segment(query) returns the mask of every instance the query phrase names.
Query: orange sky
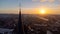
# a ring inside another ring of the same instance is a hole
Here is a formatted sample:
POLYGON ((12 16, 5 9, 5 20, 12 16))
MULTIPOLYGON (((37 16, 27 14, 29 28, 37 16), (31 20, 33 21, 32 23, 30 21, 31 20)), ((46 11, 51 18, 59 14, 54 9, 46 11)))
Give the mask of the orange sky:
POLYGON ((60 14, 60 0, 23 0, 21 4, 22 12, 22 14, 40 14, 39 11, 40 10, 43 8, 44 11, 45 9, 46 13, 44 14, 60 14))
POLYGON ((50 8, 45 7, 41 8, 22 8, 21 12, 22 11, 21 13, 24 14, 40 14, 39 11, 40 10, 42 9, 45 10, 46 13, 44 14, 60 14, 60 8, 59 7, 55 8, 50 8))

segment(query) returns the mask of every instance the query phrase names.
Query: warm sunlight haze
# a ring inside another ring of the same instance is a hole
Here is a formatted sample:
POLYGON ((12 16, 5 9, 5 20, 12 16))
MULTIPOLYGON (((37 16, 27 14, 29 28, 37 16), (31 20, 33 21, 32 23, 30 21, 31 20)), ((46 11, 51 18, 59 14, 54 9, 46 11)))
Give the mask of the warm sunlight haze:
POLYGON ((39 10, 40 14, 45 14, 47 12, 43 9, 39 10))

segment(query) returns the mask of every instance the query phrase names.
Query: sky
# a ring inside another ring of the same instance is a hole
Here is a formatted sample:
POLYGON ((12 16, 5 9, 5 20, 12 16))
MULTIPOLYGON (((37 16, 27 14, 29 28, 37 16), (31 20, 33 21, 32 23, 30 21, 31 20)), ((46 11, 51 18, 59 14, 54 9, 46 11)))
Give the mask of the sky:
POLYGON ((38 14, 39 12, 38 11, 43 8, 44 9, 46 10, 48 14, 60 14, 60 0, 0 0, 0 13, 6 13, 10 14, 8 13, 17 14, 19 13, 19 8, 21 8, 21 13, 24 14, 38 14))
POLYGON ((60 0, 21 0, 21 6, 22 14, 37 14, 38 12, 38 10, 43 9, 41 8, 46 9, 47 9, 47 11, 48 13, 46 14, 60 14, 60 0))
POLYGON ((19 6, 19 0, 0 0, 0 13, 4 13, 13 14, 18 14, 19 6))

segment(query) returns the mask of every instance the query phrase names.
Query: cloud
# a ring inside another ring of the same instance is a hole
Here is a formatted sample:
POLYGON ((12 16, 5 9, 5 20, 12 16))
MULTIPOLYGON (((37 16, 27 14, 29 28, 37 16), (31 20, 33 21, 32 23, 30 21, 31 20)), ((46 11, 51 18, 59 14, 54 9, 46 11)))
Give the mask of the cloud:
POLYGON ((57 0, 59 1, 60 1, 60 0, 57 0))
POLYGON ((46 2, 48 0, 40 0, 40 2, 46 2))
POLYGON ((39 1, 37 0, 31 0, 34 1, 39 1))
POLYGON ((48 2, 54 2, 56 0, 48 0, 48 2))
POLYGON ((31 1, 35 1, 46 2, 47 1, 51 3, 55 1, 56 0, 33 0, 31 1))
POLYGON ((51 3, 55 1, 56 0, 40 0, 40 2, 46 2, 47 1, 51 3))

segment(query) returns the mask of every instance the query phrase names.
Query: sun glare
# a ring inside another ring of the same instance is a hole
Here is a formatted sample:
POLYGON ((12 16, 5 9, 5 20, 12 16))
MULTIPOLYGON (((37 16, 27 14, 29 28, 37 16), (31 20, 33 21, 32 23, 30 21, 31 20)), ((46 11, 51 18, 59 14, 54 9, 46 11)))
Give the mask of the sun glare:
POLYGON ((42 8, 39 12, 41 13, 39 14, 45 14, 46 11, 43 9, 42 8))

